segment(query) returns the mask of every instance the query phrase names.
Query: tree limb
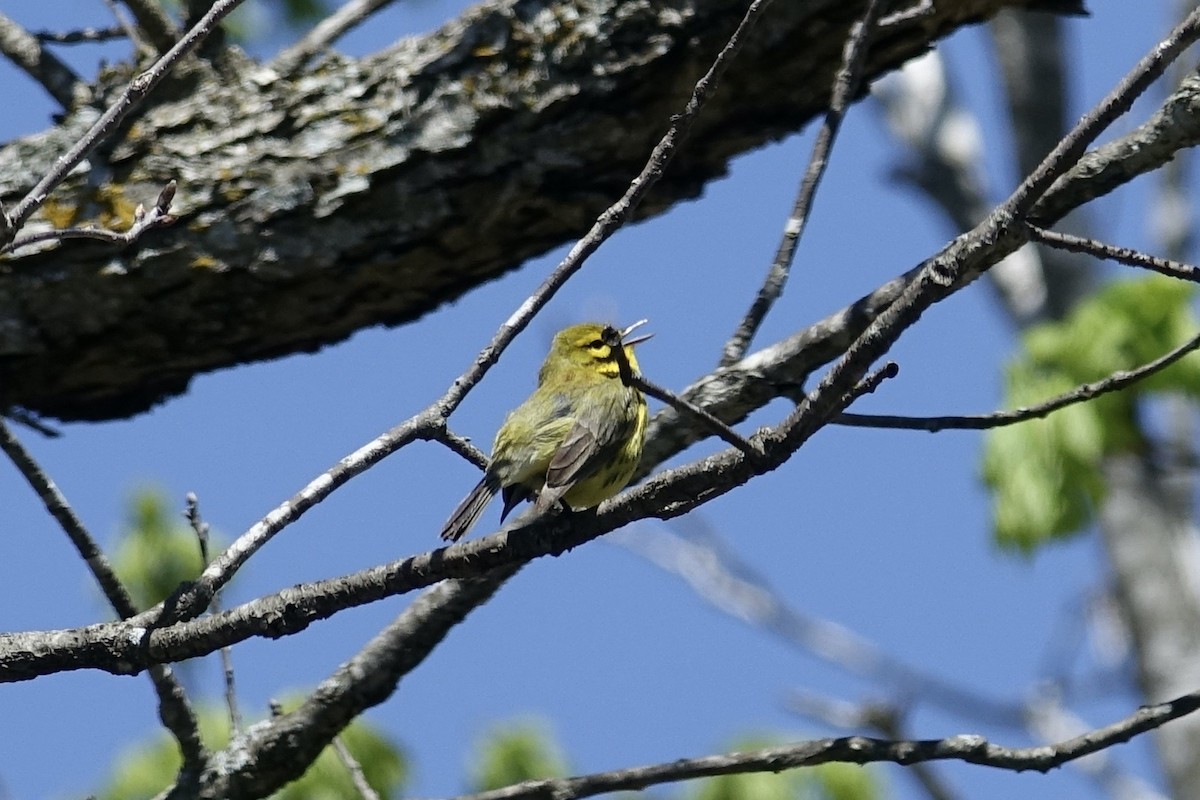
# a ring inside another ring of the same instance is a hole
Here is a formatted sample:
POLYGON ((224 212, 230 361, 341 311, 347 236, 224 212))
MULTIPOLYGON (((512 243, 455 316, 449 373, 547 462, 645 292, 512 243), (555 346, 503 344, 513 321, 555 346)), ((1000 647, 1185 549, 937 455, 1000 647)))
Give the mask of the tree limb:
POLYGON ((775 772, 833 762, 857 763, 891 762, 904 765, 940 760, 953 760, 1014 771, 1035 770, 1044 773, 1068 762, 1124 742, 1200 708, 1200 691, 1157 705, 1145 707, 1121 721, 1056 744, 1014 749, 990 743, 980 735, 960 735, 938 740, 889 740, 858 736, 822 739, 748 752, 711 756, 561 779, 533 780, 491 791, 459 796, 453 800, 570 800, 618 791, 640 790, 655 785, 711 776, 757 772, 775 772))
MULTIPOLYGON (((623 14, 596 0, 573 0, 559 22, 532 0, 492 0, 433 33, 360 60, 328 57, 314 70, 287 81, 245 60, 222 72, 188 67, 186 96, 160 98, 111 144, 111 156, 83 164, 61 185, 36 223, 43 229, 98 219, 101 226, 171 179, 179 179, 178 226, 152 233, 121 253, 90 243, 73 243, 3 261, 0 277, 0 402, 66 420, 127 417, 185 389, 192 376, 207 370, 321 347, 366 326, 406 322, 579 234, 625 185, 741 15, 745 1, 631 3, 623 14)), ((638 216, 658 214, 724 172, 731 157, 792 131, 825 109, 845 34, 865 3, 796 0, 772 7, 769 24, 752 37, 695 131, 696 146, 677 160, 638 216)), ((961 25, 1023 0, 949 0, 880 32, 863 70, 869 81, 961 25)), ((10 205, 51 169, 55 160, 95 122, 94 111, 80 110, 54 129, 0 149, 0 199, 10 205)), ((103 93, 133 77, 116 69, 106 75, 103 93)))

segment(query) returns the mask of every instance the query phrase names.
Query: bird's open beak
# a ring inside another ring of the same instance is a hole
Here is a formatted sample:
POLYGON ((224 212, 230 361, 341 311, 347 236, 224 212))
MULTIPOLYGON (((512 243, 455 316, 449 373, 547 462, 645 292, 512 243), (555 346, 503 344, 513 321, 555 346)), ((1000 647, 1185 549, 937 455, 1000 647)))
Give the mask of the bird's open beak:
POLYGON ((642 319, 629 326, 620 332, 621 341, 623 346, 628 347, 636 345, 645 341, 653 337, 652 333, 643 335, 632 339, 627 339, 630 333, 648 322, 648 319, 642 319))

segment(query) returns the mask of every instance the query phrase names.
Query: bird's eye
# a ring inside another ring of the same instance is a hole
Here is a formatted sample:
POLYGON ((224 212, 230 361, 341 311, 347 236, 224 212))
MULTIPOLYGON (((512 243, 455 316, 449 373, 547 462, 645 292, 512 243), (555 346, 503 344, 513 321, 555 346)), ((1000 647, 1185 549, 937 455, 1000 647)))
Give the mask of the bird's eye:
POLYGON ((588 344, 588 348, 594 350, 599 350, 607 346, 602 339, 595 339, 588 344))

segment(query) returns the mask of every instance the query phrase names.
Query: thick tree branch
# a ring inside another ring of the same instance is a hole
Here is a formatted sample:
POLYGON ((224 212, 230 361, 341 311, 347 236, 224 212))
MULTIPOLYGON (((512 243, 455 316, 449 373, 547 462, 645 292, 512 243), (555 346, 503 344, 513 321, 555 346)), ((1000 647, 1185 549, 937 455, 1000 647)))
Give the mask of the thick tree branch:
MULTIPOLYGON (((478 284, 578 235, 625 185, 741 15, 745 1, 630 3, 624 14, 593 0, 572 0, 569 12, 555 18, 533 0, 493 0, 435 33, 358 61, 329 57, 314 71, 285 81, 247 62, 218 76, 198 67, 187 74, 193 84, 184 98, 162 98, 123 130, 108 159, 92 159, 69 176, 34 223, 44 229, 107 220, 170 179, 179 179, 178 226, 153 233, 118 256, 82 242, 7 259, 0 277, 0 402, 64 419, 128 416, 182 390, 197 372, 331 344, 366 326, 410 321, 478 284), (281 294, 315 302, 278 302, 281 294)), ((825 109, 845 34, 865 4, 794 0, 771 8, 770 23, 752 36, 694 134, 698 144, 678 160, 638 215, 657 214, 724 172, 731 157, 794 130, 825 109)), ((862 72, 869 80, 919 52, 941 34, 1023 0, 949 0, 879 33, 862 72)), ((10 206, 48 172, 57 157, 95 122, 94 112, 80 110, 56 129, 0 149, 0 199, 10 206)), ((107 80, 118 87, 132 76, 115 72, 107 80)))
POLYGON ((208 36, 221 20, 244 0, 215 0, 208 12, 195 24, 191 30, 149 69, 133 78, 116 99, 86 130, 67 151, 56 158, 53 164, 28 191, 12 210, 4 213, 0 241, 6 244, 20 231, 33 213, 45 203, 49 194, 93 151, 136 109, 179 61, 190 53, 208 36))

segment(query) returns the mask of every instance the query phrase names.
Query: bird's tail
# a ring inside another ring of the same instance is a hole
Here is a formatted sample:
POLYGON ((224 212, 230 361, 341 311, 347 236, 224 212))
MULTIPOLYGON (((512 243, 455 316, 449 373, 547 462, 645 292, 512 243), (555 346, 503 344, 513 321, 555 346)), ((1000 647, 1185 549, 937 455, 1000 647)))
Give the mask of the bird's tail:
POLYGON ((456 541, 466 534, 476 522, 483 511, 500 488, 499 479, 490 475, 486 475, 459 504, 454 510, 442 529, 441 538, 447 541, 456 541))

